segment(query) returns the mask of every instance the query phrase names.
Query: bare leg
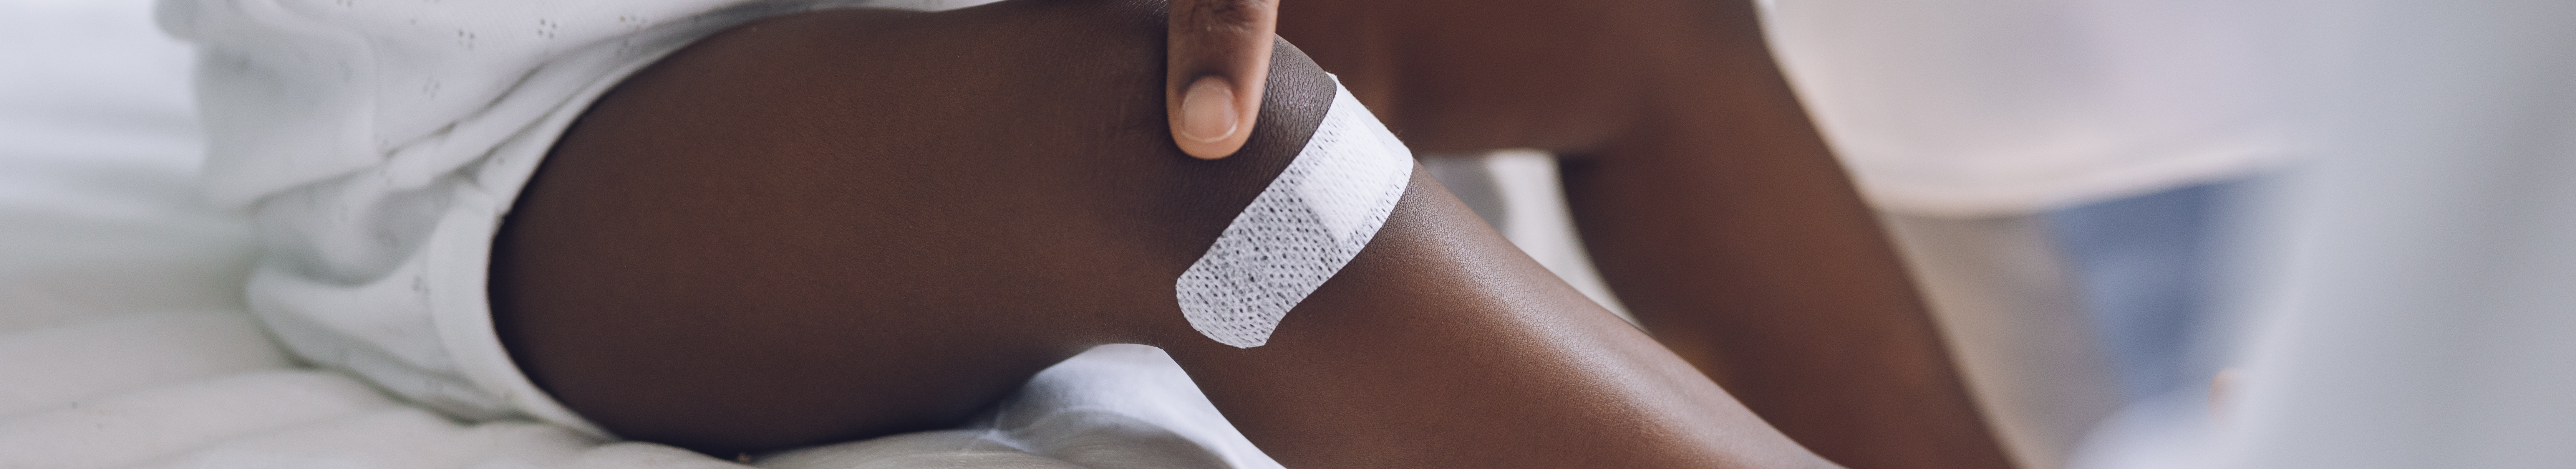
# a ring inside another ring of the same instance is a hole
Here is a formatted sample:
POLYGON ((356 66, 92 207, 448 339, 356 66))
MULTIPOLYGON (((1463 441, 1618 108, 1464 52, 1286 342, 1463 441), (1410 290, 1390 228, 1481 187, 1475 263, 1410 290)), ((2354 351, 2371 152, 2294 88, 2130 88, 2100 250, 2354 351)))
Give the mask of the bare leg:
POLYGON ((1605 280, 1659 339, 1716 379, 1762 417, 1826 458, 1857 468, 1996 468, 2010 465, 1977 412, 1903 266, 1801 109, 1764 45, 1752 0, 1300 0, 1283 4, 1279 31, 1337 74, 1418 150, 1452 153, 1525 147, 1567 154, 1563 174, 1577 223, 1605 280))
POLYGON ((1595 306, 1510 247, 1426 177, 1419 177, 1369 249, 1291 314, 1266 347, 1234 350, 1199 336, 1183 322, 1172 297, 1172 281, 1302 145, 1330 101, 1330 82, 1294 49, 1280 44, 1264 115, 1245 153, 1216 162, 1190 159, 1171 146, 1161 110, 1162 16, 1145 3, 1011 2, 939 15, 837 10, 773 19, 710 38, 630 79, 568 132, 513 212, 494 258, 495 319, 514 355, 534 379, 576 411, 621 435, 719 453, 857 438, 950 424, 1006 393, 1036 371, 1096 343, 1133 342, 1164 346, 1253 441, 1292 467, 1808 467, 1827 465, 1767 427, 1680 359, 1595 306))

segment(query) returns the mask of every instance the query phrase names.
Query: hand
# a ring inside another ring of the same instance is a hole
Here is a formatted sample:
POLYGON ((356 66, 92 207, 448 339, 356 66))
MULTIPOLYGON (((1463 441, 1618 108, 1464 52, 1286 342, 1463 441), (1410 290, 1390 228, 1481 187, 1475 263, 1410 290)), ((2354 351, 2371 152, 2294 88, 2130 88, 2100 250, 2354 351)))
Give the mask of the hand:
POLYGON ((1202 159, 1220 159, 1238 152, 1254 127, 1268 74, 1277 17, 1277 0, 1174 0, 1169 4, 1166 106, 1173 141, 1187 154, 1202 159))

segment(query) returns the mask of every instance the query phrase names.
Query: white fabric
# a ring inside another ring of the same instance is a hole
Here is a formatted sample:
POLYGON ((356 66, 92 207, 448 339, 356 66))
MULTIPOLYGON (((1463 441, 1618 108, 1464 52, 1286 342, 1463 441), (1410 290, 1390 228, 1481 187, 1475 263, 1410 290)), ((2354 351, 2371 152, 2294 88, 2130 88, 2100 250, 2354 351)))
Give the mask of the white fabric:
POLYGON ((2276 74, 2283 59, 2265 2, 2208 0, 1772 0, 1766 20, 1778 56, 1810 111, 1871 202, 1885 210, 1919 216, 1972 217, 2025 214, 2235 176, 2279 159, 2292 150, 2280 133, 2276 74))
POLYGON ((1181 311, 1195 330, 1218 342, 1241 348, 1262 346, 1287 313, 1355 257, 1374 236, 1406 190, 1414 165, 1411 152, 1351 94, 1336 82, 1336 97, 1318 127, 1292 162, 1237 216, 1204 253, 1176 280, 1175 293, 1181 311))
POLYGON ((2319 66, 2297 93, 2318 129, 2316 155, 2267 185, 2270 197, 2255 207, 2244 277, 2239 343, 2220 345, 2239 370, 2215 399, 2213 419, 2111 429, 2099 436, 2107 468, 2576 468, 2576 377, 2576 287, 2576 159, 2575 54, 2566 46, 2576 40, 2576 3, 2553 0, 2403 1, 2270 0, 2302 9, 2303 16, 2274 28, 2311 36, 2319 66))
MULTIPOLYGON (((301 356, 324 365, 345 368, 412 400, 467 419, 486 419, 523 414, 605 436, 534 387, 513 365, 492 331, 485 286, 491 240, 503 215, 558 134, 594 99, 629 73, 702 36, 761 16, 864 3, 840 0, 672 0, 648 2, 356 2, 316 0, 162 0, 157 13, 165 30, 199 45, 198 97, 208 130, 206 192, 217 205, 250 211, 266 253, 247 290, 251 308, 301 356)), ((888 7, 956 6, 916 0, 888 7)))
POLYGON ((1275 469, 1282 467, 1255 446, 1225 419, 1173 359, 1161 349, 1143 345, 1117 344, 1098 347, 1038 374, 1015 395, 1000 405, 990 419, 971 427, 986 431, 985 439, 1007 443, 1020 450, 1095 468, 1129 467, 1275 469))
POLYGON ((2556 0, 2479 0, 2431 3, 2399 1, 2312 2, 2319 16, 2349 11, 2344 20, 2284 27, 2324 30, 2348 61, 2329 69, 2334 82, 2318 88, 2327 151, 2287 180, 2277 213, 2275 285, 2257 306, 2262 317, 2247 348, 2240 388, 2225 404, 2218 468, 2576 468, 2576 308, 2576 90, 2575 3, 2556 0))

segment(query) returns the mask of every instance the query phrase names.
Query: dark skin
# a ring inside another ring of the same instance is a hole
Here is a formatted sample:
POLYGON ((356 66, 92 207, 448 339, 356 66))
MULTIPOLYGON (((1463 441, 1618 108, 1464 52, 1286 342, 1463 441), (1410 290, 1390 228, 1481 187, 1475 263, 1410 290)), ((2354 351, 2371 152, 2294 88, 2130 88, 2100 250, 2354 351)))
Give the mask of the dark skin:
MULTIPOLYGON (((1376 243, 1293 313, 1267 347, 1233 350, 1190 332, 1171 302, 1171 281, 1305 141, 1331 92, 1312 63, 1283 43, 1245 151, 1219 161, 1190 160, 1173 147, 1164 111, 1160 14, 1147 5, 1063 1, 1010 3, 934 15, 839 10, 776 18, 712 37, 629 79, 566 134, 505 225, 492 272, 496 321, 523 368, 567 405, 620 435, 724 454, 950 426, 1051 364, 1096 343, 1139 342, 1168 348, 1246 435, 1291 467, 1780 467, 1821 465, 1660 347, 1607 315, 1519 254, 1429 181, 1419 177, 1376 243)), ((2002 467, 1888 250, 1773 71, 1717 66, 1767 60, 1755 35, 1700 42, 1669 38, 1627 60, 1530 43, 1526 56, 1449 51, 1361 27, 1360 42, 1327 45, 1316 53, 1346 80, 1420 150, 1541 147, 1576 152, 1565 173, 1585 234, 1612 285, 1663 339, 1801 442, 1853 467, 2002 467), (1593 65, 1599 76, 1441 77, 1438 66, 1552 68, 1551 61, 1593 65), (1370 65, 1370 54, 1424 54, 1416 57, 1370 65), (1700 78, 1683 84, 1650 78, 1685 72, 1700 78)), ((1700 4, 1659 24, 1677 28, 1737 18, 1700 4)), ((1591 29, 1658 10, 1602 8, 1620 12, 1559 26, 1591 29)), ((1308 1, 1283 11, 1282 34, 1298 38, 1300 9, 1352 2, 1308 1)), ((1501 19, 1540 5, 1486 5, 1501 19)), ((1415 12, 1350 10, 1342 13, 1398 17, 1415 12)))
POLYGON ((1800 106, 1766 47, 1753 2, 1693 0, 1297 0, 1281 8, 1279 31, 1347 85, 1419 153, 1464 153, 1507 148, 1539 148, 1563 155, 1561 172, 1577 227, 1603 279, 1644 326, 1782 432, 1829 459, 1854 468, 1994 468, 2011 466, 1973 404, 1900 260, 1800 106))
POLYGON ((1330 101, 1330 81, 1291 47, 1278 44, 1260 121, 1242 152, 1218 161, 1192 159, 1171 145, 1160 97, 1161 17, 1149 4, 1067 0, 1008 3, 932 15, 843 9, 773 18, 709 38, 630 78, 569 130, 526 190, 498 240, 492 279, 496 324, 524 371, 567 406, 618 435, 724 455, 950 426, 1014 389, 1034 372, 1098 343, 1141 343, 1165 347, 1248 437, 1290 467, 1830 467, 1769 427, 1680 359, 1546 273, 1421 173, 1369 248, 1297 308, 1264 347, 1236 350, 1190 331, 1172 298, 1172 281, 1302 145, 1330 101))

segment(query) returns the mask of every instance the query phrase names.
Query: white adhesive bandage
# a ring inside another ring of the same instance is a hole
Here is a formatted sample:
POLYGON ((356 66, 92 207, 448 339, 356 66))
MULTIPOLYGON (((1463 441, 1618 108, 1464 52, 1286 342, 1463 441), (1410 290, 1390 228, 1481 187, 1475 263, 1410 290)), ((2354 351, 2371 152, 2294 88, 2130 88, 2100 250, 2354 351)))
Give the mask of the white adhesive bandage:
POLYGON ((1373 238, 1406 189, 1414 166, 1411 152, 1336 81, 1336 96, 1319 127, 1293 161, 1235 218, 1205 254, 1178 277, 1176 295, 1183 314, 1195 330, 1220 343, 1245 348, 1263 345, 1288 311, 1337 273, 1373 238))

